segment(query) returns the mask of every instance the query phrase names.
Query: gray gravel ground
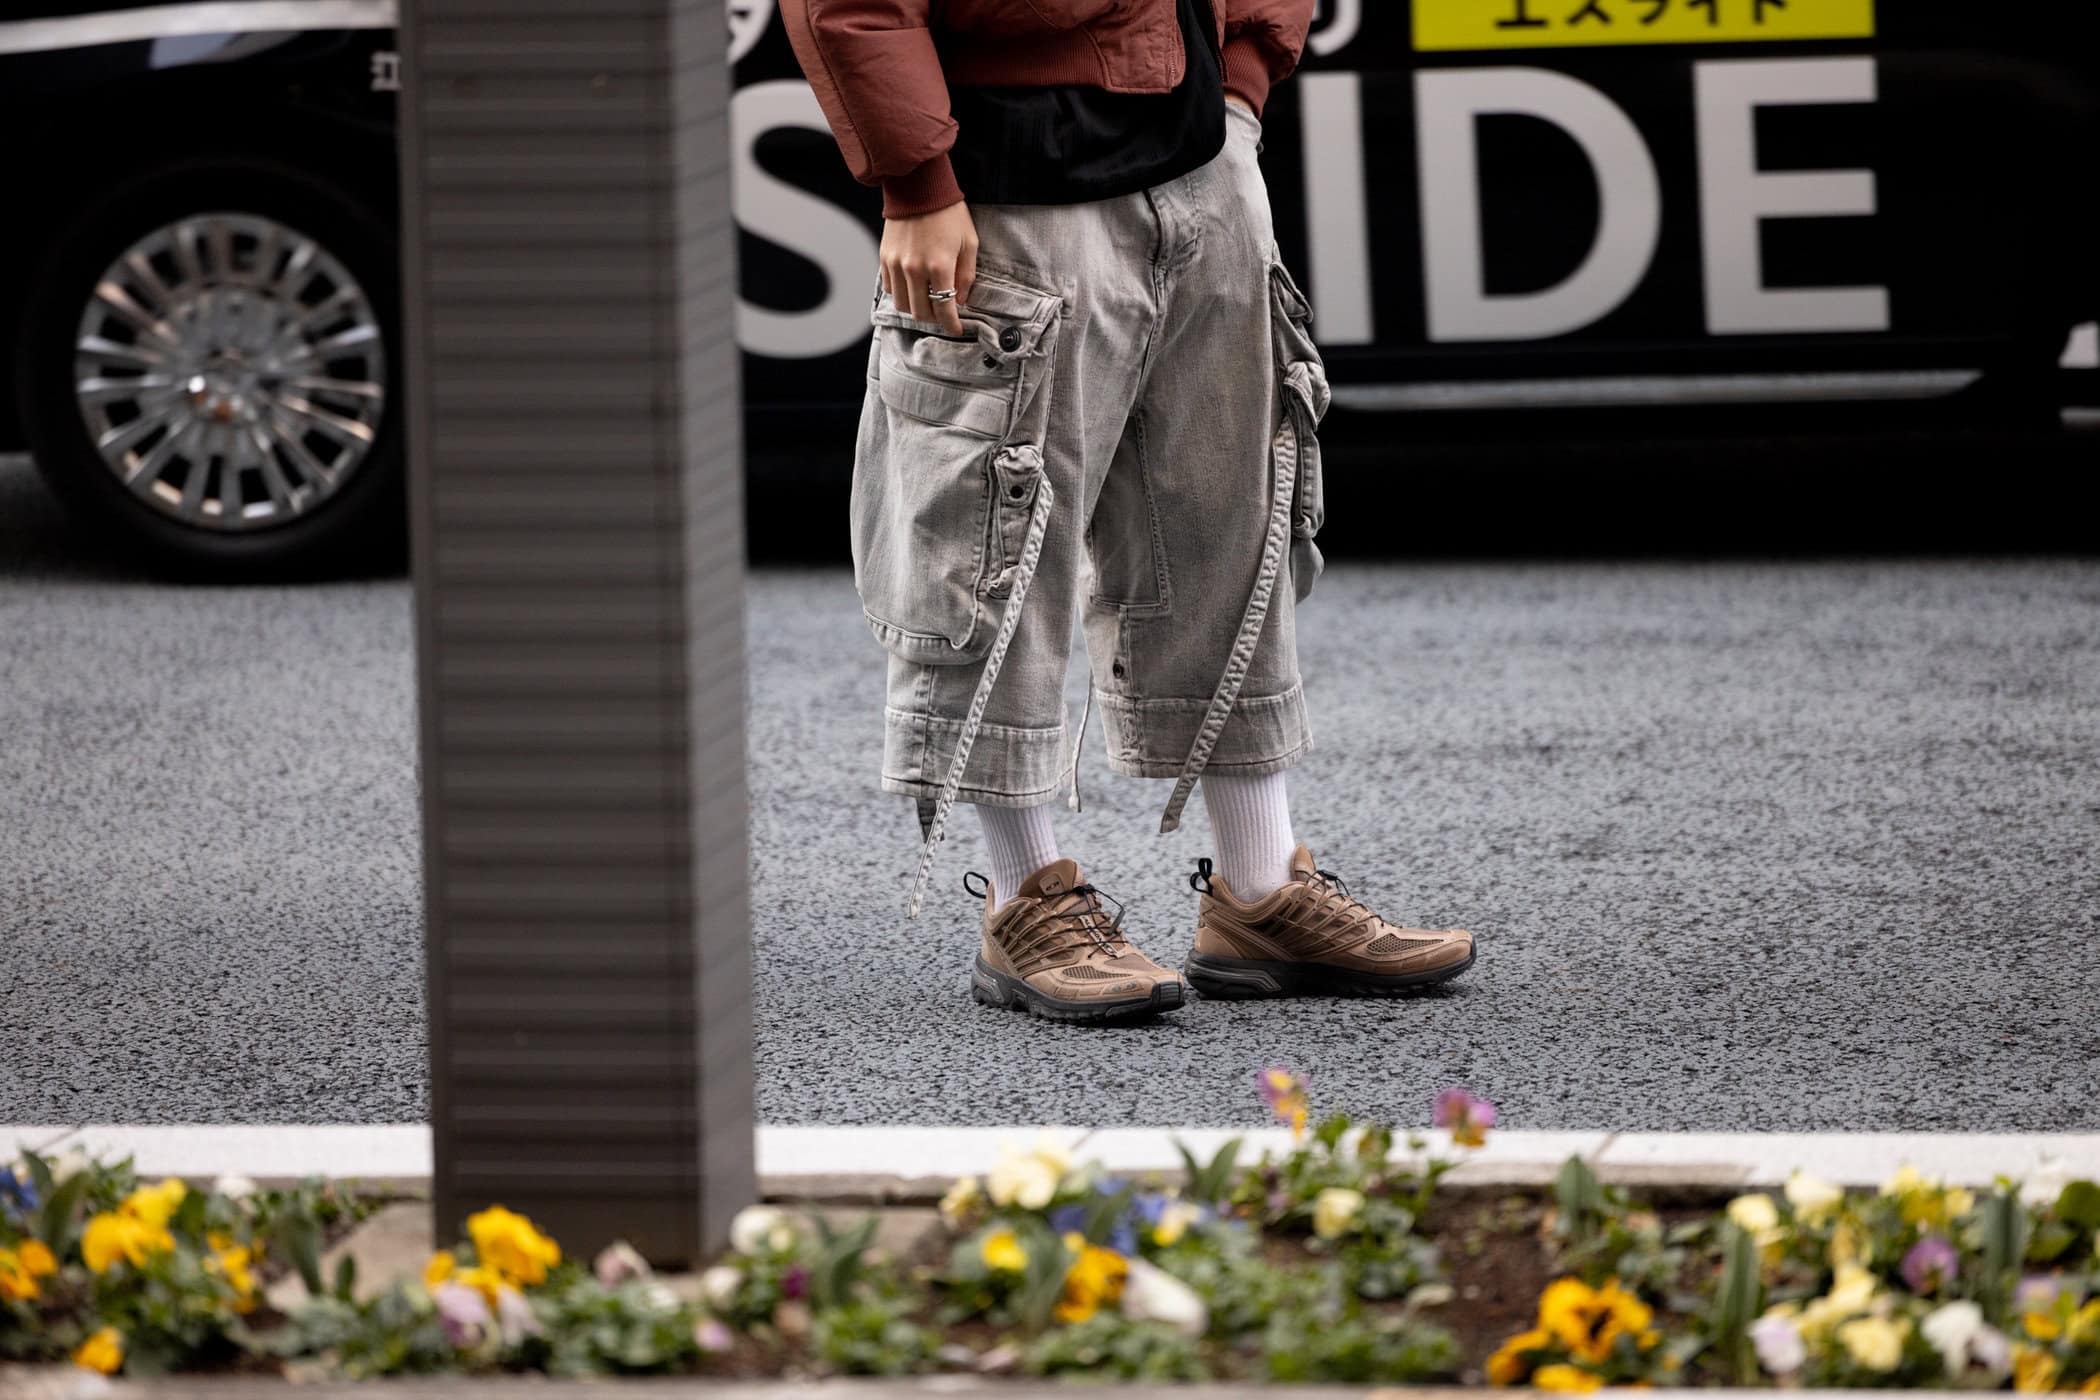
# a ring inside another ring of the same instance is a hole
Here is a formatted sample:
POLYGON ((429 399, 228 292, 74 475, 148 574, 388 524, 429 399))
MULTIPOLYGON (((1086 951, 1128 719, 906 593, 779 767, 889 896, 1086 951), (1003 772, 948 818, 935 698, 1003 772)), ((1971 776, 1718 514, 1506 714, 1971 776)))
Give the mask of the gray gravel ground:
MULTIPOLYGON (((841 572, 765 573, 751 589, 752 735, 760 1109, 767 1122, 1252 1122, 1254 1068, 1281 1060, 1309 1073, 1318 1103, 1420 1122, 1435 1089, 1461 1082, 1494 1099, 1512 1128, 2100 1129, 2100 562, 1337 566, 1304 614, 1304 659, 1320 747, 1291 778, 1300 835, 1388 914, 1479 931, 1481 963, 1449 991, 1398 1003, 1204 1004, 1155 1025, 1106 1032, 1063 1028, 973 1006, 965 990, 978 906, 957 887, 982 850, 966 819, 939 860, 939 897, 918 926, 900 916, 917 834, 907 803, 873 792, 881 663, 841 572)), ((0 1121, 411 1121, 424 1113, 409 595, 402 581, 239 589, 154 585, 80 553, 26 467, 4 461, 0 481, 0 1121)), ((1154 834, 1166 785, 1108 776, 1096 734, 1083 816, 1062 818, 1066 848, 1132 907, 1130 925, 1153 955, 1178 962, 1193 935, 1186 871, 1209 840, 1199 804, 1180 834, 1154 834)))

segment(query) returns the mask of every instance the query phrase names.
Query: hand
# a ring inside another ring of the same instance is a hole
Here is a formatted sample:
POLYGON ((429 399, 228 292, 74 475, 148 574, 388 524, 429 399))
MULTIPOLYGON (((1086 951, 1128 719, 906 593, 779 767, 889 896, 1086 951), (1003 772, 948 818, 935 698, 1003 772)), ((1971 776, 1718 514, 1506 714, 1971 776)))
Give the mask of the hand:
POLYGON ((881 279, 892 300, 916 320, 939 323, 951 334, 960 336, 964 332, 957 308, 967 302, 973 279, 979 240, 966 204, 960 202, 927 214, 885 221, 880 247, 881 279), (955 289, 956 297, 936 303, 928 295, 930 289, 955 289))

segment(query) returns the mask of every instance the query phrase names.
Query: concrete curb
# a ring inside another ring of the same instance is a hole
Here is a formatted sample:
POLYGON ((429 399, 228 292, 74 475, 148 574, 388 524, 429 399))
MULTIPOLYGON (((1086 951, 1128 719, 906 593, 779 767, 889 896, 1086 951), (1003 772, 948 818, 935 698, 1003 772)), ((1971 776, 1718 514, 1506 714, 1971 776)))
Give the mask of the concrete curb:
MULTIPOLYGON (((1581 1155, 1608 1181, 1649 1187, 1730 1189, 1779 1183, 1797 1167, 1843 1186, 1877 1186, 1903 1164, 1950 1183, 1986 1187, 2000 1174, 2018 1180, 2042 1173, 2100 1178, 2100 1134, 1495 1132, 1484 1149, 1454 1148, 1446 1131, 1425 1132, 1429 1153, 1460 1163, 1445 1180, 1453 1189, 1534 1186, 1549 1181, 1568 1156, 1581 1155)), ((1289 1134, 1276 1128, 1078 1128, 835 1127, 759 1127, 756 1148, 763 1192, 768 1198, 866 1205, 920 1203, 936 1198, 956 1176, 984 1173, 1007 1147, 1046 1133, 1080 1157, 1095 1158, 1117 1172, 1175 1171, 1181 1166, 1177 1140, 1205 1160, 1232 1137, 1246 1140, 1242 1161, 1289 1149, 1289 1134)), ((430 1130, 419 1124, 388 1125, 170 1125, 0 1126, 0 1152, 82 1150, 104 1158, 130 1156, 142 1173, 203 1178, 234 1172, 267 1181, 313 1176, 359 1180, 413 1195, 426 1190, 431 1167, 430 1130)))

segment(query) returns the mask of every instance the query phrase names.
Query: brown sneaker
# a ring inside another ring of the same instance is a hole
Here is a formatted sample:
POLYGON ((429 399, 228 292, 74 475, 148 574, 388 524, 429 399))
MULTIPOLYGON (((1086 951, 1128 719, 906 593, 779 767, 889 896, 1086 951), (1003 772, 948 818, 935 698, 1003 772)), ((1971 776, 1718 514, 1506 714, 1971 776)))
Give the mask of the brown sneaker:
POLYGON ((1473 935, 1463 929, 1429 930, 1393 926, 1350 895, 1340 878, 1318 869, 1310 849, 1300 844, 1293 855, 1293 880, 1252 904, 1240 902, 1204 858, 1189 883, 1202 894, 1194 950, 1186 966, 1188 981, 1207 998, 1247 999, 1302 995, 1351 996, 1392 995, 1449 979, 1468 969, 1476 959, 1473 935))
POLYGON ((983 877, 984 892, 964 886, 988 904, 981 949, 973 970, 974 997, 983 1004, 1027 1010, 1060 1021, 1101 1022, 1132 1019, 1182 1007, 1187 987, 1178 974, 1151 961, 1131 946, 1121 931, 1122 907, 1110 919, 1097 889, 1085 882, 1075 861, 1062 859, 1044 866, 1023 882, 1017 894, 992 914, 991 883, 983 877))

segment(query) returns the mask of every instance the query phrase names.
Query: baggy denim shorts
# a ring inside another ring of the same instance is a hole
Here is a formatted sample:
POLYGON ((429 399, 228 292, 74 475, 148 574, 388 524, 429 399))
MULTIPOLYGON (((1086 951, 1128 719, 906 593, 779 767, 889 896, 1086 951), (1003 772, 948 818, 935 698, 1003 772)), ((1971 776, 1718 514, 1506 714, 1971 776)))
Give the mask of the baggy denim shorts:
POLYGON ((1226 145, 1204 166, 1141 193, 1069 206, 972 205, 981 248, 959 339, 901 312, 878 286, 849 512, 856 584, 870 628, 889 653, 882 788, 919 798, 926 840, 913 911, 954 801, 1023 807, 1052 800, 1069 777, 1077 806, 1077 761, 1091 707, 1100 706, 1114 772, 1177 780, 1161 824, 1169 831, 1205 769, 1252 777, 1286 769, 1312 746, 1295 652, 1295 605, 1309 594, 1322 565, 1314 539, 1324 517, 1317 426, 1330 400, 1325 370, 1308 332, 1309 308, 1276 251, 1254 115, 1229 103, 1226 145), (1075 736, 1062 697, 1074 608, 1082 608, 1092 684, 1075 736))

